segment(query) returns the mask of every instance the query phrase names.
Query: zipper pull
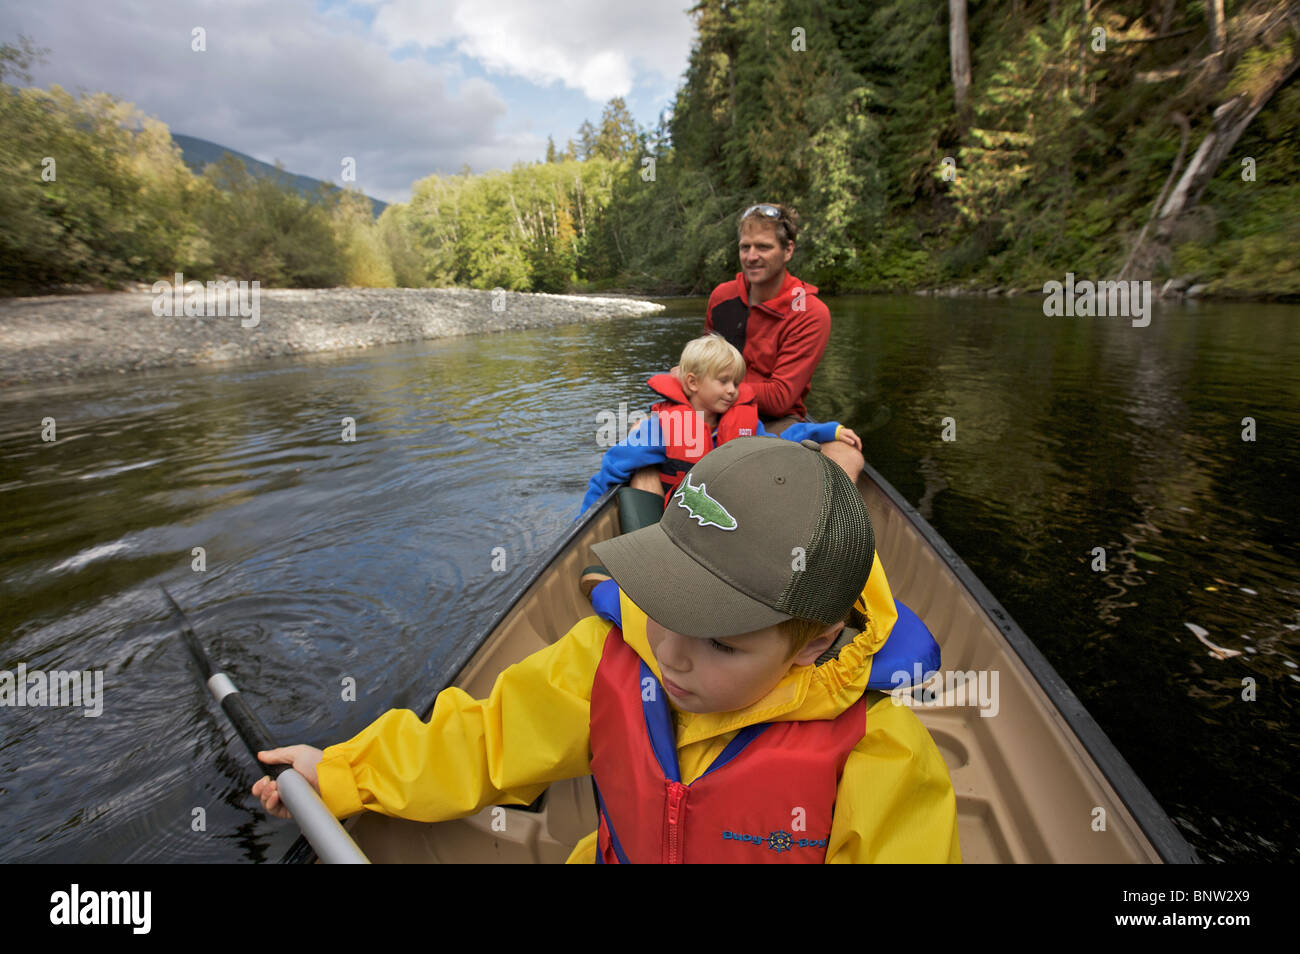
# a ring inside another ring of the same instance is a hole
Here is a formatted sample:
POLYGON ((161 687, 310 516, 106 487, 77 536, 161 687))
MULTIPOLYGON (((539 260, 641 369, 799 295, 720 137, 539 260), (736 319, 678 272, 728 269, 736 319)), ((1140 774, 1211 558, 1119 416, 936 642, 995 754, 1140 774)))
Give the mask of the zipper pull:
POLYGON ((679 782, 667 781, 666 822, 665 843, 664 847, 665 863, 676 864, 682 863, 684 834, 682 830, 684 821, 685 803, 689 793, 689 787, 679 782))

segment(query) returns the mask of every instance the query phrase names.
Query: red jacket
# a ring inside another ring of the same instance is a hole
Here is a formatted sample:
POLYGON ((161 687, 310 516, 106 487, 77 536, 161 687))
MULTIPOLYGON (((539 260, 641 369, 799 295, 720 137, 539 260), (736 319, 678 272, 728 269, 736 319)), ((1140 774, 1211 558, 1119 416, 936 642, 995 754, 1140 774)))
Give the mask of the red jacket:
POLYGON ((710 296, 705 327, 721 334, 742 353, 747 366, 746 381, 755 389, 759 412, 768 419, 791 415, 806 417, 805 399, 810 390, 810 381, 829 341, 831 322, 829 310, 816 296, 817 288, 787 273, 784 284, 776 297, 760 304, 750 304, 748 284, 740 272, 734 280, 719 285, 710 296))
POLYGON ((659 415, 660 430, 666 453, 659 473, 667 502, 689 469, 709 451, 735 437, 757 435, 759 420, 754 391, 746 382, 739 385, 737 400, 718 421, 716 444, 700 415, 689 402, 678 378, 669 374, 657 374, 648 381, 648 386, 669 400, 654 404, 651 410, 659 415))
POLYGON ((865 732, 866 705, 861 697, 834 719, 753 724, 737 732, 706 772, 689 785, 681 783, 672 715, 662 686, 639 655, 627 645, 616 626, 607 635, 592 687, 590 715, 591 768, 599 798, 597 863, 824 863, 840 778, 848 756, 865 732))

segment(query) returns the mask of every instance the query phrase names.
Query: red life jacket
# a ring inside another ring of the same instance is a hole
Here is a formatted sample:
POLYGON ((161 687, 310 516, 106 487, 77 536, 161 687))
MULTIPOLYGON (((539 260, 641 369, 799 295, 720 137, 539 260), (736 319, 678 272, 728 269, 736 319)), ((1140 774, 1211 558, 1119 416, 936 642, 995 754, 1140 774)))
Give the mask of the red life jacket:
POLYGON ((638 654, 625 643, 620 629, 614 626, 607 636, 592 690, 590 723, 591 765, 599 800, 597 863, 824 863, 840 776, 849 753, 865 734, 865 701, 861 698, 834 720, 758 724, 741 729, 704 774, 687 786, 680 781, 673 723, 665 691, 638 654))
POLYGON ((648 386, 669 400, 653 404, 651 410, 658 415, 661 435, 666 446, 666 458, 661 466, 660 477, 665 497, 665 505, 684 478, 685 473, 709 451, 735 437, 756 436, 759 419, 755 391, 744 383, 739 384, 737 399, 718 422, 716 444, 700 414, 691 405, 677 377, 669 374, 658 374, 649 379, 648 386))

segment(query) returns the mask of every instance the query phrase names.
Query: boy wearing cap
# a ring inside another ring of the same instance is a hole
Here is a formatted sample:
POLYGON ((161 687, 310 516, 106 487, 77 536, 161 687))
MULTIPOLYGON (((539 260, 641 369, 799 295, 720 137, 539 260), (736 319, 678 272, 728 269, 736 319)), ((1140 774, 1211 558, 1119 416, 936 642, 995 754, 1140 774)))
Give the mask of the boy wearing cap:
MULTIPOLYGON (((867 512, 847 475, 815 450, 769 437, 733 440, 700 462, 675 494, 661 522, 594 547, 620 588, 613 624, 592 616, 580 622, 561 640, 502 672, 487 700, 476 701, 453 687, 440 694, 427 724, 408 711, 389 712, 350 741, 321 752, 302 745, 265 753, 264 761, 290 763, 316 782, 327 805, 340 817, 367 809, 429 822, 468 815, 492 804, 528 804, 551 782, 592 772, 599 792, 600 828, 579 843, 570 861, 735 862, 960 861, 954 794, 942 756, 912 711, 868 694, 872 656, 884 643, 893 622, 893 601, 879 566, 867 512), (857 603, 862 631, 850 632, 843 623, 857 603)), ((264 778, 253 789, 269 811, 283 815, 274 783, 264 778)))

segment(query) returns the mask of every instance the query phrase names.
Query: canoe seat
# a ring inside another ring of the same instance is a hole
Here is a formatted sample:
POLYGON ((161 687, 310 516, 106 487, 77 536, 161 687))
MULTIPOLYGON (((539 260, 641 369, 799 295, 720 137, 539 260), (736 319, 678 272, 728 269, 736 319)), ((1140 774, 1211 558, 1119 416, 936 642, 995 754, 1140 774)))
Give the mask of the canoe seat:
POLYGON ((617 496, 621 533, 630 533, 659 522, 664 512, 664 497, 660 494, 624 486, 619 489, 617 496))

